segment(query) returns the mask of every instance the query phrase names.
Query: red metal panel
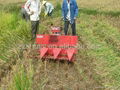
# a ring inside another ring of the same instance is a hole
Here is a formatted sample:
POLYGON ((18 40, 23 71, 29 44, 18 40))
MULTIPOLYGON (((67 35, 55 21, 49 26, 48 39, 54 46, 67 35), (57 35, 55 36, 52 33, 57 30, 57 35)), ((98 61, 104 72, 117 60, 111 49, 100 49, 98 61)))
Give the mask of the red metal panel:
POLYGON ((59 55, 61 51, 61 48, 54 48, 53 50, 54 56, 54 60, 55 58, 56 60, 59 55))
POLYGON ((36 44, 39 44, 43 46, 41 47, 40 48, 40 56, 43 58, 53 59, 60 60, 64 60, 73 61, 75 60, 75 56, 77 52, 77 49, 73 46, 76 46, 78 42, 78 37, 76 36, 64 36, 48 35, 39 35, 41 34, 37 35, 36 42, 36 44))
POLYGON ((40 56, 41 58, 47 53, 48 49, 49 48, 44 48, 46 47, 40 49, 40 56))
POLYGON ((69 49, 68 48, 67 53, 69 60, 71 60, 75 52, 75 49, 69 49))
POLYGON ((76 36, 62 36, 48 35, 37 35, 36 42, 38 44, 51 44, 55 45, 53 44, 61 46, 62 45, 63 46, 64 45, 68 45, 72 46, 77 44, 78 40, 78 37, 76 36))

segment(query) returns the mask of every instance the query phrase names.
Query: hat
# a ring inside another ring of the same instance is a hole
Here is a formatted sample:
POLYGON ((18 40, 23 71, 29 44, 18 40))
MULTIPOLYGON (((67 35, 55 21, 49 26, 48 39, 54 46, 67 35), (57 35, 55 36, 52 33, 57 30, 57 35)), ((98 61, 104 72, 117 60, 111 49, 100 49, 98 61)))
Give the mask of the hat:
POLYGON ((42 4, 43 5, 48 1, 43 1, 42 4))

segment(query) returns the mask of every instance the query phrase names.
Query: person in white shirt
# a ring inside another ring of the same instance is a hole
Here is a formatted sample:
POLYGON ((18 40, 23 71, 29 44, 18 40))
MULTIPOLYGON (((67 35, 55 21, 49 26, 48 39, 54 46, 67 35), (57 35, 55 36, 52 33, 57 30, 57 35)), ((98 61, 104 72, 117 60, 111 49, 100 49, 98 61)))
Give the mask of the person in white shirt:
POLYGON ((32 39, 35 39, 36 37, 37 31, 38 33, 39 23, 39 16, 41 11, 40 4, 40 0, 28 0, 25 4, 25 9, 30 16, 31 25, 32 31, 32 39))
POLYGON ((44 6, 45 10, 45 15, 43 16, 49 15, 47 16, 51 16, 54 9, 54 7, 50 2, 44 1, 42 2, 42 6, 44 6))

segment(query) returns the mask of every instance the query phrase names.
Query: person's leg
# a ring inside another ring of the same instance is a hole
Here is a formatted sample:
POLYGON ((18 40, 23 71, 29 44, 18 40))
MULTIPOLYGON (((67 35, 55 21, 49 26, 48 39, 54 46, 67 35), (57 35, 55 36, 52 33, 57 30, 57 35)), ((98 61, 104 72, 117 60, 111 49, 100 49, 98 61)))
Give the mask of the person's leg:
POLYGON ((64 32, 66 36, 68 32, 69 22, 70 21, 65 21, 64 24, 64 32))
POLYGON ((21 13, 22 19, 25 19, 25 12, 24 8, 21 8, 21 13))
POLYGON ((32 34, 32 39, 35 39, 36 38, 36 34, 38 30, 39 25, 39 21, 31 21, 32 34))
POLYGON ((76 34, 76 25, 75 20, 73 24, 71 24, 72 31, 72 35, 75 36, 76 34))
POLYGON ((35 34, 37 34, 39 29, 39 21, 38 20, 36 26, 36 30, 35 34))
POLYGON ((25 20, 28 21, 30 20, 30 17, 26 11, 25 12, 25 20))

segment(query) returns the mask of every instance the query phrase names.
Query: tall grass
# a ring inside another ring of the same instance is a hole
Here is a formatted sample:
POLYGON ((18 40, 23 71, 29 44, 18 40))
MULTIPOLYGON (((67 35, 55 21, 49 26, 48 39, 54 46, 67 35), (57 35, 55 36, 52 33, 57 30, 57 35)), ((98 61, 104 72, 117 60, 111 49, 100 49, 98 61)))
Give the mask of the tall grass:
POLYGON ((5 11, 7 12, 0 11, 1 12, 0 15, 1 15, 0 20, 0 55, 1 53, 0 58, 3 60, 8 61, 10 56, 12 55, 9 55, 13 53, 8 51, 11 51, 11 49, 16 47, 16 49, 18 48, 20 44, 29 42, 30 40, 30 30, 29 26, 30 24, 25 22, 24 20, 21 20, 20 13, 18 11, 16 12, 17 11, 13 12, 9 12, 5 11))

